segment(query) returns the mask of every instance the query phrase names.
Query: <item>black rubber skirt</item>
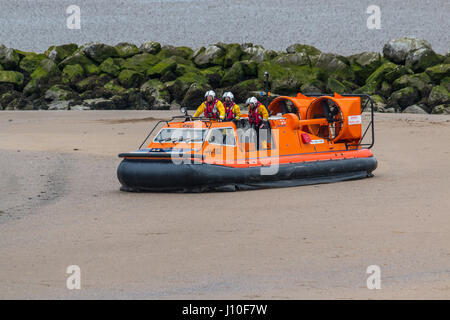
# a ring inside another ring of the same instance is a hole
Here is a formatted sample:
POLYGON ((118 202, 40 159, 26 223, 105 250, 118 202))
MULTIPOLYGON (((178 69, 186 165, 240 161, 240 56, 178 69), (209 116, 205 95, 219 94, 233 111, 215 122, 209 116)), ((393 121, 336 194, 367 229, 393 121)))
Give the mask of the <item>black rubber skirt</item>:
POLYGON ((307 162, 278 165, 278 169, 272 169, 270 173, 262 171, 261 167, 235 168, 217 165, 203 164, 175 164, 170 161, 160 161, 141 159, 124 159, 117 168, 117 176, 122 186, 120 190, 136 192, 144 191, 159 192, 197 192, 220 191, 232 191, 287 187, 344 181, 372 177, 372 172, 377 166, 377 160, 373 157, 367 158, 360 158, 307 162))

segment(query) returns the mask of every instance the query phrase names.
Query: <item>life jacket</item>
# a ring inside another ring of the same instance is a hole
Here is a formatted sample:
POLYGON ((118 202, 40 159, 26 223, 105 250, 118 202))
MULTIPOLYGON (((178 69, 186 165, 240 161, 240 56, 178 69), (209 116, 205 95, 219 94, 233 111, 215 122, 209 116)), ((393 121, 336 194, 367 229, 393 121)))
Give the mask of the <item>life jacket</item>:
POLYGON ((209 118, 218 119, 219 117, 219 112, 217 108, 217 104, 218 100, 216 97, 210 104, 206 101, 204 102, 205 104, 205 108, 204 113, 205 117, 209 118))
POLYGON ((259 126, 263 120, 261 115, 258 113, 259 107, 261 104, 259 101, 254 108, 250 108, 248 116, 249 120, 249 123, 253 125, 259 126))
POLYGON ((232 100, 229 104, 229 105, 225 102, 224 101, 225 113, 225 119, 229 121, 234 119, 235 117, 235 113, 234 115, 233 109, 235 104, 232 100))

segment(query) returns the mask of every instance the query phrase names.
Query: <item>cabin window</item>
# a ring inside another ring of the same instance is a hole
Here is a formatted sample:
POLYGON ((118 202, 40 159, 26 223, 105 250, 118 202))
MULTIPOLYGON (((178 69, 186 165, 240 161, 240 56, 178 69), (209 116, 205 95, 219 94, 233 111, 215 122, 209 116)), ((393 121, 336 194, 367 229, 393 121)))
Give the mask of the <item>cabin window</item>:
POLYGON ((182 142, 189 143, 204 142, 208 129, 186 128, 163 128, 155 137, 153 141, 159 143, 180 143, 182 142))
POLYGON ((208 138, 208 143, 211 144, 223 145, 234 146, 236 145, 236 140, 235 136, 234 129, 230 127, 231 128, 216 128, 212 129, 208 138))

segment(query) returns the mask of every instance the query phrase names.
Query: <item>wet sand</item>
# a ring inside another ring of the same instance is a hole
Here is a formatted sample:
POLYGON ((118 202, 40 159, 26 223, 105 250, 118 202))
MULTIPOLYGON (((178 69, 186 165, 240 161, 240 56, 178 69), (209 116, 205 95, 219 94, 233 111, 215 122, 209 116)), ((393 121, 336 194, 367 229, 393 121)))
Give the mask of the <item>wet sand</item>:
POLYGON ((117 153, 137 149, 156 119, 169 117, 173 112, 141 111, 108 111, 66 112, 32 111, 28 112, 0 112, 0 298, 65 299, 122 298, 167 299, 171 298, 208 299, 226 298, 289 299, 329 298, 334 299, 409 299, 450 299, 450 144, 450 116, 376 114, 376 143, 373 150, 380 164, 372 179, 322 185, 230 193, 182 194, 120 193, 115 171, 119 161, 117 153), (66 267, 79 264, 82 273, 81 290, 66 290, 66 267), (366 268, 373 264, 381 266, 381 290, 368 290, 366 268))

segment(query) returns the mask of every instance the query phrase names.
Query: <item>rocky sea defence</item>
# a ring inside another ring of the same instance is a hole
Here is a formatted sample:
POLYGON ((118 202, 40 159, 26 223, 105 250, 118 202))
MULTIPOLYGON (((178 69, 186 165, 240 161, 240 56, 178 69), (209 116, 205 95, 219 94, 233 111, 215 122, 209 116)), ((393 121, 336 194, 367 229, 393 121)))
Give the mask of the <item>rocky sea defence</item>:
POLYGON ((323 52, 310 45, 294 44, 281 51, 268 50, 259 45, 218 43, 195 50, 188 47, 176 47, 155 42, 146 42, 139 46, 129 43, 120 43, 115 46, 99 43, 54 45, 43 53, 26 52, 0 45, 0 110, 32 110, 36 109, 55 110, 132 109, 165 110, 182 106, 194 109, 203 101, 205 90, 213 89, 220 97, 224 91, 232 91, 238 103, 245 101, 248 96, 257 94, 264 88, 264 73, 269 71, 271 91, 274 95, 294 95, 298 93, 369 93, 374 99, 376 111, 383 112, 434 113, 450 114, 450 53, 443 55, 435 53, 427 41, 415 38, 399 38, 387 42, 380 52, 367 52, 346 56, 323 52))

